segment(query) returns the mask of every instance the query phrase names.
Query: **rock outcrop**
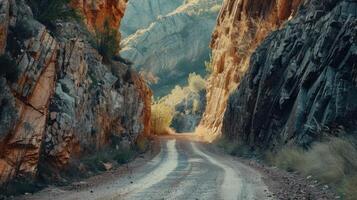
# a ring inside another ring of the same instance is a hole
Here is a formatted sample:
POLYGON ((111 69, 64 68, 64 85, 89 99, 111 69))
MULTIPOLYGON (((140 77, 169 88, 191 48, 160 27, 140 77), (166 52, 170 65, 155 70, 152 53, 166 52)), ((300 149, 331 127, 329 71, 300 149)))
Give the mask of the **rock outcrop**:
MULTIPOLYGON (((12 58, 18 71, 18 77, 11 81, 1 77, 0 110, 0 184, 15 177, 24 176, 34 177, 38 172, 39 162, 48 169, 58 171, 67 166, 71 160, 79 156, 92 153, 111 143, 111 138, 118 138, 132 143, 140 134, 149 134, 150 126, 150 110, 151 92, 138 74, 131 70, 131 67, 116 60, 109 64, 104 64, 97 50, 91 46, 86 29, 76 22, 56 22, 55 34, 50 34, 46 27, 33 18, 31 10, 24 1, 7 1, 12 3, 8 7, 10 15, 7 19, 8 28, 6 54, 12 58)), ((116 15, 112 18, 119 21, 112 24, 117 26, 121 18, 116 15)), ((111 17, 114 11, 106 13, 103 18, 111 17)), ((89 15, 84 17, 88 23, 93 15, 89 15)), ((108 1, 102 4, 96 1, 100 5, 109 6, 108 1)), ((91 22, 87 24, 89 28, 96 25, 91 22)))
POLYGON ((330 0, 326 1, 308 0, 302 6, 295 17, 281 28, 268 36, 255 52, 251 58, 248 71, 237 89, 230 98, 223 124, 223 134, 227 137, 258 148, 273 148, 283 144, 292 143, 306 146, 326 134, 342 127, 348 132, 357 130, 357 89, 355 79, 357 52, 357 2, 353 0, 330 0))
POLYGON ((104 22, 107 20, 111 29, 119 29, 121 20, 123 18, 127 3, 127 0, 88 0, 90 1, 84 0, 71 0, 72 6, 77 9, 84 18, 84 23, 88 26, 89 30, 94 31, 98 28, 100 30, 103 26, 104 22))
POLYGON ((8 28, 9 18, 10 5, 9 1, 5 0, 1 0, 0 3, 0 55, 4 53, 6 45, 7 32, 8 28))
POLYGON ((125 38, 139 30, 148 27, 152 23, 156 22, 160 16, 165 16, 183 4, 185 0, 173 0, 169 1, 165 0, 152 0, 148 1, 136 0, 130 0, 127 4, 127 8, 124 16, 121 22, 120 29, 121 34, 122 32, 122 37, 125 38))
POLYGON ((182 80, 186 80, 189 73, 195 72, 201 75, 205 73, 204 61, 209 59, 209 49, 208 45, 215 22, 220 6, 221 0, 177 1, 156 1, 147 1, 151 9, 147 11, 142 7, 148 4, 141 1, 131 1, 132 5, 127 9, 130 9, 124 19, 122 28, 126 28, 131 24, 132 30, 136 32, 123 39, 121 44, 122 48, 120 53, 123 57, 133 61, 138 70, 154 74, 158 78, 158 83, 152 85, 152 89, 157 96, 163 96, 167 94, 178 84, 183 85, 182 80), (142 11, 151 13, 146 15, 137 16, 137 13, 142 11), (172 10, 168 10, 176 5, 180 5, 172 10))
POLYGON ((252 54, 257 47, 270 32, 280 27, 280 25, 296 12, 301 0, 270 0, 266 1, 254 0, 225 0, 218 17, 216 27, 212 37, 211 45, 212 51, 212 58, 211 63, 212 69, 212 73, 209 78, 207 92, 207 104, 205 112, 197 131, 199 133, 211 140, 220 135, 222 126, 223 118, 227 105, 228 98, 230 94, 239 84, 249 65, 249 61, 252 54))

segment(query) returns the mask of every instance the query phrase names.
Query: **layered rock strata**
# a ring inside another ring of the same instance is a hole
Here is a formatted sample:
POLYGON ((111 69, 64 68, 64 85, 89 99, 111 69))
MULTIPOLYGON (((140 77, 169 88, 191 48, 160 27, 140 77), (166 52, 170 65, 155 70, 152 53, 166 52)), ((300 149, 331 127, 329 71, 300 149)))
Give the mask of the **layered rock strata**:
POLYGON ((355 72, 357 64, 357 2, 349 0, 331 0, 327 1, 309 0, 304 3, 297 15, 280 29, 270 34, 258 48, 251 58, 248 71, 240 83, 239 87, 230 98, 223 124, 223 133, 227 137, 258 148, 274 148, 283 144, 292 143, 306 146, 327 134, 337 134, 341 131, 333 131, 343 129, 349 133, 354 133, 357 127, 357 89, 355 79, 355 72))
MULTIPOLYGON (((34 177, 38 172, 39 163, 49 169, 60 170, 68 165, 70 161, 84 155, 93 153, 111 143, 113 138, 119 138, 132 144, 140 134, 149 134, 150 126, 150 110, 151 92, 139 75, 134 72, 129 65, 116 61, 109 64, 104 64, 101 55, 90 45, 87 30, 76 22, 56 22, 56 29, 52 32, 33 18, 31 10, 24 1, 8 1, 11 6, 1 7, 1 12, 4 8, 8 9, 4 24, 8 24, 8 34, 1 38, 0 44, 7 44, 5 54, 10 56, 14 61, 18 74, 15 80, 0 79, 1 90, 0 99, 1 103, 0 116, 0 184, 17 177, 25 176, 34 177)), ((117 21, 113 25, 118 25, 121 18, 108 11, 103 18, 112 17, 117 21)), ((93 15, 84 15, 85 19, 88 23, 93 15)), ((100 5, 106 5, 110 1, 96 2, 100 5)), ((87 27, 93 27, 92 21, 87 27)))

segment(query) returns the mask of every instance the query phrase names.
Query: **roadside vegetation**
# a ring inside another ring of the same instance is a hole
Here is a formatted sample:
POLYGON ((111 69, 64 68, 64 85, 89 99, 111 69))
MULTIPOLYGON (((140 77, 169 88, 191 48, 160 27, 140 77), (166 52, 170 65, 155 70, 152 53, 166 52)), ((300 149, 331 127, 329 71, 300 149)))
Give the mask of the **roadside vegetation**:
POLYGON ((283 148, 275 154, 268 153, 266 160, 271 164, 287 171, 296 171, 306 176, 310 176, 325 184, 328 184, 334 187, 341 196, 348 200, 357 199, 357 150, 356 145, 350 139, 344 138, 331 137, 320 142, 314 143, 308 150, 297 147, 285 147, 283 148))
POLYGON ((297 172, 305 177, 312 178, 319 181, 320 183, 332 186, 337 193, 346 200, 353 200, 357 199, 357 145, 356 140, 352 138, 332 137, 325 137, 321 141, 313 143, 309 148, 303 148, 295 145, 283 147, 275 152, 254 150, 248 146, 222 137, 222 138, 216 141, 216 145, 222 149, 227 153, 231 155, 246 158, 252 158, 258 161, 262 161, 268 164, 290 172, 297 172))
POLYGON ((247 145, 241 143, 237 141, 233 141, 227 138, 223 137, 222 137, 215 142, 215 143, 219 148, 223 149, 225 153, 230 154, 230 155, 245 158, 252 158, 261 159, 262 155, 261 152, 254 151, 247 145))
POLYGON ((151 110, 151 132, 157 135, 164 135, 169 133, 171 123, 173 119, 174 111, 170 106, 166 104, 162 101, 160 101, 153 104, 151 110))
MULTIPOLYGON (((152 106, 151 121, 152 132, 155 134, 160 135, 168 134, 171 129, 170 127, 173 121, 174 117, 176 113, 176 106, 183 102, 194 95, 198 96, 201 91, 205 90, 206 86, 206 81, 199 75, 195 73, 191 73, 188 78, 187 86, 183 87, 177 86, 172 90, 170 94, 155 101, 152 106)), ((193 111, 197 110, 200 106, 199 107, 200 102, 196 101, 193 101, 193 111)))

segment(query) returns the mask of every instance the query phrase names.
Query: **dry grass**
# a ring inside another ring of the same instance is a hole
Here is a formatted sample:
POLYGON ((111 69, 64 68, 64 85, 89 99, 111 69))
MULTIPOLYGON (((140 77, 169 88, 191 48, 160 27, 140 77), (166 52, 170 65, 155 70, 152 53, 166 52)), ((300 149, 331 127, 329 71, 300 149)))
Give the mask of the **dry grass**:
POLYGON ((162 102, 160 102, 153 105, 152 104, 151 113, 151 132, 158 135, 163 135, 168 134, 168 131, 170 126, 173 119, 174 113, 173 109, 169 106, 162 102))
POLYGON ((297 147, 286 147, 281 150, 275 155, 269 154, 266 159, 280 168, 290 171, 297 171, 307 176, 311 175, 326 184, 330 184, 336 187, 341 194, 347 199, 357 199, 357 189, 357 150, 354 144, 346 139, 336 138, 329 138, 327 141, 314 144, 308 151, 297 147))

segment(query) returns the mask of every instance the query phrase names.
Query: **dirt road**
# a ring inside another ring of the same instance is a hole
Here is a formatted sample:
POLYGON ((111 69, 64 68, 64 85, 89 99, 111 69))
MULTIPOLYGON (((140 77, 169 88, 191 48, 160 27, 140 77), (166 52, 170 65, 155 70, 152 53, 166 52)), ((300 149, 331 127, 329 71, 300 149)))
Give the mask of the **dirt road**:
POLYGON ((53 189, 43 191, 33 195, 22 197, 22 199, 36 199, 67 200, 82 199, 86 200, 93 199, 101 200, 114 199, 143 199, 147 200, 152 199, 163 199, 202 200, 210 199, 215 200, 219 199, 236 200, 259 200, 268 199, 269 193, 268 189, 262 180, 260 173, 229 156, 212 151, 204 144, 178 137, 170 137, 168 138, 162 138, 160 143, 161 147, 160 153, 150 161, 135 169, 130 173, 125 174, 119 177, 112 177, 112 179, 89 187, 77 190, 53 189))

